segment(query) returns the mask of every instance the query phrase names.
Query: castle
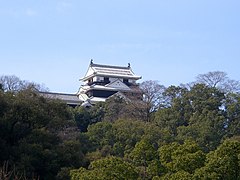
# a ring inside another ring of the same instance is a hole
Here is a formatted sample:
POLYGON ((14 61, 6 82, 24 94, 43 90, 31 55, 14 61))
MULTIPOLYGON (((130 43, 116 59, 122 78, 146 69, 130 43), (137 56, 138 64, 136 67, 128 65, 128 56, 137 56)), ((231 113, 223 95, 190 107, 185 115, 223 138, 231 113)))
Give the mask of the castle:
POLYGON ((138 96, 140 92, 138 85, 136 81, 142 78, 134 74, 131 68, 130 63, 125 67, 119 66, 115 66, 96 64, 91 61, 86 74, 81 80, 84 84, 80 88, 77 94, 78 98, 83 102, 82 106, 89 105, 93 105, 98 102, 104 102, 106 99, 119 92, 125 96, 129 95, 138 96))
POLYGON ((142 78, 139 76, 135 75, 131 67, 129 62, 127 67, 118 66, 95 64, 92 59, 86 73, 84 77, 80 79, 83 83, 76 94, 71 94, 42 92, 43 95, 49 98, 59 99, 65 101, 68 105, 72 106, 76 106, 80 105, 85 107, 89 107, 99 102, 105 102, 107 98, 112 97, 110 96, 116 95, 120 96, 124 98, 133 97, 137 97, 138 99, 142 97, 142 93, 139 88, 139 86, 136 81, 142 78))

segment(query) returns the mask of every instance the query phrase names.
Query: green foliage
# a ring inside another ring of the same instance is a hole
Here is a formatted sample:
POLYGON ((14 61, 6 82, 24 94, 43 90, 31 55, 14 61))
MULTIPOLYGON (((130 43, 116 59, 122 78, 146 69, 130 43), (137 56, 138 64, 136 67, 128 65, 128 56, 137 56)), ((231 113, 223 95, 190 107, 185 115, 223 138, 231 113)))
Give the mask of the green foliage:
POLYGON ((90 126, 89 125, 88 132, 86 133, 94 148, 95 149, 97 149, 99 147, 103 147, 105 145, 113 145, 114 141, 114 137, 112 124, 109 122, 100 122, 90 126))
POLYGON ((219 107, 221 107, 223 99, 225 98, 223 93, 219 90, 213 87, 209 87, 205 85, 201 84, 195 84, 191 89, 188 96, 191 101, 191 104, 194 112, 197 113, 195 112, 201 113, 207 110, 210 111, 220 111, 219 107))
POLYGON ((167 89, 152 82, 145 83, 150 83, 150 87, 145 86, 146 93, 150 93, 145 102, 133 101, 119 97, 109 98, 106 103, 100 103, 89 109, 78 107, 73 109, 58 100, 52 100, 41 97, 33 88, 19 87, 13 82, 9 89, 0 92, 0 165, 8 162, 10 171, 3 171, 8 174, 13 169, 20 175, 30 179, 34 176, 40 179, 148 179, 239 179, 240 151, 239 137, 240 133, 240 95, 220 90, 213 86, 201 84, 195 84, 187 88, 182 86, 181 87, 171 86, 167 89), (152 102, 151 97, 155 98, 152 102), (156 90, 156 94, 152 93, 156 90))
POLYGON ((158 157, 156 149, 153 146, 150 142, 144 139, 143 139, 135 145, 135 147, 127 157, 130 159, 135 166, 139 167, 140 170, 143 178, 149 177, 154 175, 158 175, 160 173, 161 167, 159 160, 158 162, 158 157))
POLYGON ((165 103, 163 104, 163 108, 159 109, 155 114, 155 120, 154 120, 160 128, 167 130, 171 135, 172 136, 176 136, 177 134, 177 128, 180 126, 184 126, 188 125, 189 121, 188 123, 190 117, 192 113, 192 110, 190 102, 188 98, 187 97, 188 90, 186 88, 171 86, 170 87, 166 89, 164 93, 163 93, 165 97, 165 103))
POLYGON ((115 121, 121 118, 124 118, 127 112, 127 109, 125 108, 127 105, 126 101, 122 98, 117 96, 115 96, 106 100, 105 107, 104 121, 105 120, 111 122, 115 121))
POLYGON ((135 147, 129 155, 129 156, 132 160, 134 164, 138 166, 142 166, 146 167, 148 164, 150 162, 155 159, 157 159, 157 152, 154 148, 150 143, 151 142, 144 140, 142 140, 136 144, 135 147))
POLYGON ((77 170, 72 170, 71 173, 71 179, 73 180, 86 179, 97 179, 101 180, 108 179, 117 179, 122 180, 126 179, 133 180, 138 178, 138 174, 134 166, 126 162, 119 158, 113 157, 108 157, 106 158, 94 161, 91 163, 88 170, 83 168, 81 168, 77 170))
POLYGON ((227 131, 226 136, 230 137, 235 136, 239 136, 240 134, 240 94, 228 94, 226 100, 226 110, 228 122, 227 120, 226 125, 226 129, 227 131))
POLYGON ((154 175, 158 175, 162 173, 162 167, 158 159, 157 150, 160 144, 164 143, 164 137, 161 133, 160 128, 151 123, 147 123, 142 121, 126 120, 120 120, 113 122, 100 122, 89 126, 87 134, 91 143, 93 148, 91 152, 87 154, 87 158, 91 161, 97 160, 107 156, 112 155, 120 157, 124 157, 133 163, 139 169, 139 173, 146 177, 146 176, 151 177, 154 175))
POLYGON ((165 174, 166 169, 164 167, 161 163, 159 159, 160 158, 157 158, 148 163, 148 166, 146 168, 146 173, 148 178, 152 178, 160 176, 164 174, 165 174))
POLYGON ((58 180, 70 180, 71 179, 70 174, 70 172, 71 168, 68 168, 65 167, 61 168, 60 172, 59 170, 57 175, 56 178, 58 180))
POLYGON ((159 128, 153 124, 140 121, 128 120, 119 120, 112 123, 110 122, 100 122, 93 125, 89 126, 88 131, 86 134, 89 138, 92 148, 90 151, 94 151, 98 149, 100 153, 103 152, 104 148, 108 147, 108 151, 110 155, 114 155, 116 156, 123 157, 128 154, 134 149, 136 144, 144 138, 151 143, 157 148, 159 143, 164 141, 162 134, 159 128), (163 141, 160 140, 163 139, 163 141))
POLYGON ((121 120, 114 123, 114 127, 115 131, 114 131, 116 142, 118 142, 118 146, 121 147, 122 147, 122 155, 127 154, 132 151, 138 141, 140 141, 142 136, 144 135, 145 131, 146 124, 145 123, 140 121, 125 120, 121 120))
POLYGON ((217 147, 225 133, 226 123, 228 121, 225 116, 225 113, 223 109, 225 97, 223 93, 217 89, 213 87, 209 87, 203 84, 196 84, 189 89, 178 87, 170 86, 165 92, 166 97, 168 104, 166 107, 160 109, 155 115, 155 121, 159 127, 170 133, 173 139, 183 141, 187 139, 191 139, 195 140, 207 151, 211 150, 217 147))
POLYGON ((71 118, 72 118, 71 113, 66 104, 56 100, 48 100, 38 95, 38 93, 29 89, 16 92, 0 92, 0 104, 1 108, 0 113, 0 139, 1 145, 0 162, 8 161, 11 166, 15 165, 16 171, 26 175, 26 179, 30 177, 34 174, 42 179, 54 179, 58 172, 63 167, 78 167, 84 164, 84 157, 82 153, 80 144, 73 137, 71 145, 63 140, 61 135, 64 130, 65 133, 67 127, 75 126, 71 118))
POLYGON ((179 171, 178 171, 175 173, 170 173, 165 175, 161 178, 159 179, 168 180, 191 180, 193 179, 193 175, 192 175, 189 173, 185 171, 181 170, 179 171))
POLYGON ((196 171, 195 176, 196 178, 203 179, 224 179, 228 180, 235 179, 240 179, 240 171, 239 173, 240 165, 240 142, 235 140, 226 140, 214 151, 210 152, 207 156, 206 162, 205 166, 200 169, 196 171))
POLYGON ((160 147, 159 152, 160 159, 162 163, 167 169, 168 173, 175 173, 181 171, 187 172, 188 173, 193 174, 195 170, 203 166, 205 161, 205 154, 201 151, 199 147, 195 142, 191 141, 187 141, 183 143, 185 144, 179 145, 181 144, 174 143, 160 147))
POLYGON ((200 144, 200 146, 204 148, 207 151, 212 150, 216 148, 220 142, 224 134, 224 116, 214 111, 206 111, 201 114, 197 114, 197 113, 192 116, 190 120, 190 121, 194 122, 187 126, 183 126, 178 128, 178 139, 182 140, 187 139, 193 139, 200 144))
POLYGON ((98 103, 98 104, 90 109, 86 109, 86 108, 80 106, 73 109, 72 110, 74 117, 75 122, 76 120, 77 125, 81 132, 86 132, 89 125, 102 121, 102 120, 104 116, 104 105, 102 103, 98 103))

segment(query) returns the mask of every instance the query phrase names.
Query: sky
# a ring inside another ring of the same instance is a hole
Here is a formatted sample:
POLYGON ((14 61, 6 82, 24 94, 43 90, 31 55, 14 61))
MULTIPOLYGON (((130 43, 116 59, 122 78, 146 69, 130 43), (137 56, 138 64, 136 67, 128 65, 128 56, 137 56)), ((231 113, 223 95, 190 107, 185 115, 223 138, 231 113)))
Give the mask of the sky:
POLYGON ((135 74, 142 76, 141 82, 149 80, 156 80, 161 84, 166 86, 192 82, 197 75, 213 71, 225 71, 231 79, 240 80, 240 10, 240 0, 234 0, 0 0, 0 75, 15 75, 24 80, 32 81, 44 85, 54 92, 76 93, 81 85, 79 79, 85 75, 91 59, 98 64, 102 64, 126 66, 129 62, 135 74))

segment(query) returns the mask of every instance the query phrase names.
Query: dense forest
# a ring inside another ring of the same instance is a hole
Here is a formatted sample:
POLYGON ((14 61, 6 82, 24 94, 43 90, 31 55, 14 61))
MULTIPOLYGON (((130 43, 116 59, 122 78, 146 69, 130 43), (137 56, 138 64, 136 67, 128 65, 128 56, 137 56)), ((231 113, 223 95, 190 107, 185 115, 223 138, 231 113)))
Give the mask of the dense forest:
POLYGON ((0 180, 15 179, 63 180, 96 179, 179 179, 185 180, 190 179, 240 179, 240 83, 227 77, 227 73, 216 71, 198 75, 195 82, 174 86, 165 87, 156 81, 146 81, 139 84, 144 96, 142 101, 115 96, 110 98, 105 103, 100 103, 91 108, 76 107, 72 108, 59 100, 47 99, 39 95, 39 90, 45 89, 39 85, 21 80, 15 76, 0 76, 0 180))

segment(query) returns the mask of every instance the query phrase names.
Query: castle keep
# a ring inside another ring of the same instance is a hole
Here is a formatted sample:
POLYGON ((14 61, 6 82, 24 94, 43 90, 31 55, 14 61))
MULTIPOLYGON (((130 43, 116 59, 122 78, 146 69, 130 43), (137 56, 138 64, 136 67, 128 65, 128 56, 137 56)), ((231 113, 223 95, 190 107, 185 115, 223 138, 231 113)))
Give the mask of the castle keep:
POLYGON ((129 63, 127 67, 119 66, 115 66, 96 64, 91 61, 86 74, 82 79, 80 79, 83 83, 78 92, 77 95, 82 102, 83 102, 82 106, 89 105, 93 105, 98 102, 104 102, 108 98, 117 93, 121 93, 121 96, 140 96, 141 94, 140 90, 136 81, 142 78, 139 76, 135 75, 129 63))
POLYGON ((135 75, 131 68, 130 63, 126 66, 117 66, 97 64, 93 63, 92 59, 86 73, 84 77, 79 80, 83 83, 76 94, 59 93, 47 92, 40 92, 41 95, 47 98, 54 99, 59 99, 65 102, 69 105, 74 107, 80 105, 85 107, 89 107, 96 104, 98 102, 105 102, 106 99, 113 96, 119 96, 126 99, 131 99, 134 97, 138 99, 142 99, 142 93, 137 82, 137 80, 141 79, 141 76, 135 75))

